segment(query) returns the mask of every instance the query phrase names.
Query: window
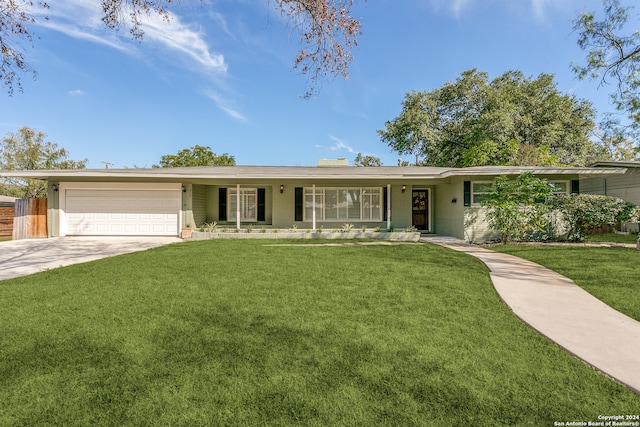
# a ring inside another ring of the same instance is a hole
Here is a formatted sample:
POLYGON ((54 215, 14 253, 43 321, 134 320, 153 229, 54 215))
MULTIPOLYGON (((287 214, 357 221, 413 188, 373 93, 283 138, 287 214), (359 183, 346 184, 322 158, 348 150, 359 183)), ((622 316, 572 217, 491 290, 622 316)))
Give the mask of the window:
MULTIPOLYGON (((312 220, 313 216, 313 208, 314 204, 313 197, 313 188, 304 188, 304 212, 303 217, 308 220, 312 220)), ((321 188, 316 188, 315 195, 315 203, 316 219, 319 220, 323 219, 324 201, 324 193, 321 188)))
POLYGON ((362 188, 362 220, 378 221, 382 220, 381 214, 382 202, 382 196, 380 188, 362 188))
POLYGON ((552 190, 552 194, 556 195, 557 194, 565 194, 569 193, 569 181, 548 181, 548 186, 553 189, 552 190))
POLYGON ((315 205, 313 195, 313 188, 304 188, 304 221, 312 221, 314 205, 316 213, 316 220, 329 221, 381 221, 382 215, 382 188, 376 188, 316 187, 315 191, 315 205))
POLYGON ((472 205, 480 205, 487 195, 490 190, 494 184, 491 182, 473 182, 471 191, 472 193, 472 205))
MULTIPOLYGON (((253 221, 257 221, 257 188, 240 188, 240 220, 249 222, 253 221)), ((228 221, 236 221, 237 201, 237 188, 228 188, 228 221)))

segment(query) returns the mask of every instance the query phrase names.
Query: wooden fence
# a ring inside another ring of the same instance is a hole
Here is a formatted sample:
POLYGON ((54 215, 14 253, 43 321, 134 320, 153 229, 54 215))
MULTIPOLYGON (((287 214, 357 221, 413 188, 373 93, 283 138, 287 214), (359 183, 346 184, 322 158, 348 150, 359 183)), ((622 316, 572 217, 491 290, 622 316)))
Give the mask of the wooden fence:
POLYGON ((48 238, 47 225, 47 199, 19 199, 15 201, 15 210, 13 228, 13 240, 32 238, 48 238))
POLYGON ((0 207, 0 238, 11 238, 13 234, 14 212, 14 207, 0 207))

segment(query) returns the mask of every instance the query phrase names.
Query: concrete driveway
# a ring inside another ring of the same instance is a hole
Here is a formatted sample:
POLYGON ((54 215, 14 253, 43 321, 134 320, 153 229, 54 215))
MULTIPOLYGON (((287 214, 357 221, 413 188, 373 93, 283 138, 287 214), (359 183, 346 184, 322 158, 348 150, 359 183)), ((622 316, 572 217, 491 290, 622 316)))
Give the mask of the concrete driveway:
POLYGON ((132 252, 140 251, 159 246, 182 241, 176 237, 60 237, 45 239, 30 239, 0 242, 0 280, 26 275, 50 269, 64 266, 132 252))

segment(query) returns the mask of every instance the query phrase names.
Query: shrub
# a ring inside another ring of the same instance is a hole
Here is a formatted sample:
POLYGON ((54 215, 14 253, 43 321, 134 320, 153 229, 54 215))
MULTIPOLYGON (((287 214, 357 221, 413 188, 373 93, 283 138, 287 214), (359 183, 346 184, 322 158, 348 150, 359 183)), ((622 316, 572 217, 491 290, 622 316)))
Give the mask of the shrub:
POLYGON ((596 228, 608 225, 612 226, 621 221, 626 221, 637 222, 639 214, 638 208, 634 205, 616 197, 587 194, 571 194, 569 195, 559 195, 548 200, 548 205, 558 212, 567 227, 566 239, 572 241, 579 241, 584 239, 587 231, 591 228, 596 228))
POLYGON ((354 225, 351 223, 344 223, 342 226, 341 231, 344 232, 349 232, 353 230, 354 229, 354 225))

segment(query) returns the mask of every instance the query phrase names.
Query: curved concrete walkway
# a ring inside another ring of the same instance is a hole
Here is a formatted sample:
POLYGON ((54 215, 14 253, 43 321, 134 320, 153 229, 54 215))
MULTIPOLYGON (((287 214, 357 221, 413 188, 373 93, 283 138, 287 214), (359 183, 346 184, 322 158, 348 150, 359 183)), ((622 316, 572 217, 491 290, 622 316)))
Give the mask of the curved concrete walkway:
POLYGON ((479 259, 488 266, 492 282, 500 297, 520 319, 589 365, 611 377, 640 394, 640 323, 608 306, 579 287, 571 280, 547 268, 520 258, 482 248, 451 237, 431 236, 420 238, 424 242, 433 243, 466 253, 479 259))

